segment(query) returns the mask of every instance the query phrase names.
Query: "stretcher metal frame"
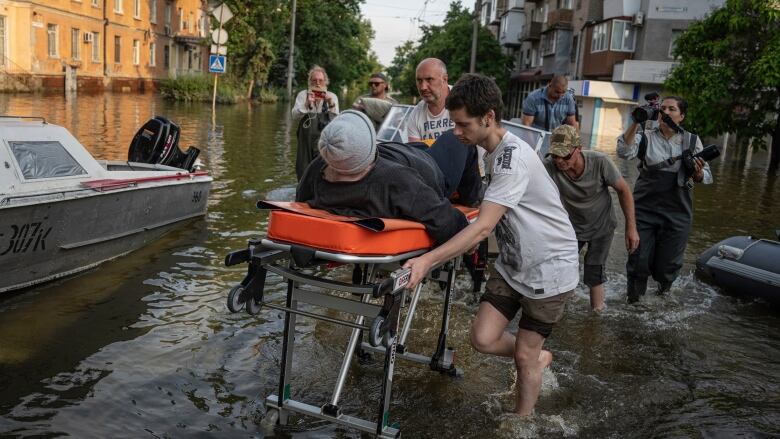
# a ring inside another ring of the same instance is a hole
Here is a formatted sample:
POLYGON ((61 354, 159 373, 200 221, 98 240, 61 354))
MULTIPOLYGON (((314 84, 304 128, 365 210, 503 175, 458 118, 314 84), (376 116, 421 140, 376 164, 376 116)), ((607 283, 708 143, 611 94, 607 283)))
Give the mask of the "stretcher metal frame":
POLYGON ((399 267, 408 259, 421 255, 428 250, 417 250, 400 254, 363 256, 320 250, 301 245, 279 242, 268 239, 254 239, 249 241, 247 248, 230 253, 224 261, 227 266, 248 262, 247 274, 240 284, 233 287, 228 295, 228 309, 235 313, 245 307, 248 314, 256 315, 263 306, 285 312, 285 317, 278 394, 266 397, 267 414, 263 422, 266 426, 287 425, 289 413, 297 413, 343 425, 384 438, 399 438, 400 426, 398 422, 391 423, 389 410, 395 358, 428 365, 431 370, 454 376, 463 374, 454 366, 454 351, 447 343, 455 274, 463 259, 457 257, 434 268, 428 278, 438 282, 444 289, 444 299, 440 329, 435 352, 429 356, 408 352, 406 344, 421 292, 422 283, 408 296, 409 291, 405 289, 410 277, 410 271, 399 267), (297 314, 353 328, 330 401, 320 407, 291 399, 290 379, 294 349, 294 335, 297 314), (342 413, 339 401, 353 357, 365 355, 372 352, 384 355, 383 381, 376 421, 362 419, 342 413), (352 284, 303 273, 305 268, 332 262, 354 265, 352 284), (286 303, 281 305, 265 301, 263 295, 266 276, 269 271, 283 277, 287 283, 286 303), (354 320, 347 320, 301 309, 301 303, 354 315, 354 320), (401 307, 408 308, 401 326, 401 307), (364 331, 368 336, 368 342, 362 340, 364 331))

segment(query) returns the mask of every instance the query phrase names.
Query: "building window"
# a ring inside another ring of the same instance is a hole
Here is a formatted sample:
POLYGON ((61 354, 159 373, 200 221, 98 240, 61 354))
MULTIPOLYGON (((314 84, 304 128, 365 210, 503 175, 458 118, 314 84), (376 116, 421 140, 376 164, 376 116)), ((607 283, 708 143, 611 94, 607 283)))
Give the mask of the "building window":
POLYGON ((100 62, 100 44, 99 35, 101 35, 97 32, 93 32, 92 35, 93 35, 92 44, 92 61, 96 62, 100 62))
POLYGON ((180 21, 179 26, 179 30, 182 30, 186 28, 185 25, 184 14, 182 8, 178 8, 178 14, 180 21))
POLYGON ((591 45, 591 52, 593 53, 607 50, 608 46, 608 41, 607 37, 608 29, 608 22, 604 22, 599 24, 593 28, 592 40, 591 45))
POLYGON ((172 18, 172 6, 170 2, 166 3, 165 16, 165 25, 166 25, 170 26, 172 18))
POLYGON ((613 20, 611 44, 610 48, 612 51, 625 52, 634 52, 635 36, 636 34, 634 29, 631 25, 631 22, 622 20, 613 20))
POLYGON ((54 24, 49 24, 47 27, 47 38, 48 56, 53 58, 58 57, 59 52, 58 49, 58 25, 54 24))
POLYGON ((572 9, 572 0, 558 0, 557 3, 557 8, 560 9, 572 9))
POLYGON ((150 0, 150 21, 151 23, 156 24, 157 20, 157 1, 155 0, 150 0))
POLYGON ((132 47, 132 59, 133 65, 139 65, 140 63, 140 41, 138 40, 133 40, 132 47))
POLYGON ((0 66, 5 66, 6 64, 6 16, 0 16, 0 66))
POLYGON ((678 38, 682 35, 683 31, 681 30, 672 30, 672 35, 669 48, 669 52, 668 54, 669 58, 674 58, 674 53, 673 53, 676 47, 676 43, 678 38))
POLYGON ((578 44, 579 39, 577 35, 575 35, 572 40, 572 44, 570 52, 570 62, 572 63, 576 62, 578 48, 579 42, 578 44))
POLYGON ((114 12, 117 13, 121 14, 123 13, 123 9, 122 0, 114 0, 114 12))
POLYGON ((532 49, 531 62, 531 67, 535 67, 541 64, 542 63, 537 63, 538 58, 537 53, 537 49, 535 48, 532 49))
POLYGON ((121 57, 121 37, 119 36, 115 36, 114 39, 114 59, 115 63, 120 63, 121 57))
POLYGON ((134 0, 134 18, 139 19, 141 18, 141 0, 134 0))
POLYGON ((170 66, 170 46, 166 45, 164 47, 164 68, 169 70, 170 66))
POLYGON ((156 44, 154 43, 150 43, 149 50, 149 66, 153 67, 156 66, 156 44))
POLYGON ((556 44, 556 32, 555 31, 542 34, 541 41, 541 48, 542 56, 553 55, 555 54, 556 44))
POLYGON ((71 33, 71 55, 72 59, 76 60, 80 60, 80 33, 79 29, 72 28, 71 33))
POLYGON ((99 0, 91 0, 91 6, 94 7, 99 8, 99 0))

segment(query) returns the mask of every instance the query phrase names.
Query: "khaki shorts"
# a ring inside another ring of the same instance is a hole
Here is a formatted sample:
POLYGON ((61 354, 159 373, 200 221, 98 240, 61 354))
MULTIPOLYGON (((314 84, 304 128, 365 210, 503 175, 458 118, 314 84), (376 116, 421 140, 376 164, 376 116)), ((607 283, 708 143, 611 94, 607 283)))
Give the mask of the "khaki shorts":
POLYGON ((550 335, 554 324, 562 318, 566 304, 573 295, 574 290, 543 299, 532 299, 525 296, 516 291, 504 280, 500 274, 494 272, 486 284, 486 291, 481 297, 480 302, 487 302, 504 315, 508 320, 512 320, 521 308, 522 314, 518 326, 523 329, 534 331, 546 338, 550 335))

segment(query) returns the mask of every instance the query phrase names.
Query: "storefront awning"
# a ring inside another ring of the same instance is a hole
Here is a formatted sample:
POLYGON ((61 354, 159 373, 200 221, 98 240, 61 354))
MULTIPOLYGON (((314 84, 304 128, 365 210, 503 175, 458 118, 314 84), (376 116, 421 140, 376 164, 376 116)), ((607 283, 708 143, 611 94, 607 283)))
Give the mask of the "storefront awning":
POLYGON ((177 35, 173 38, 175 42, 180 44, 196 46, 201 44, 204 40, 204 38, 196 36, 184 35, 177 35))
POLYGON ((603 98, 598 98, 600 99, 606 103, 619 104, 635 106, 639 105, 638 102, 631 100, 612 98, 607 98, 601 97, 603 98))

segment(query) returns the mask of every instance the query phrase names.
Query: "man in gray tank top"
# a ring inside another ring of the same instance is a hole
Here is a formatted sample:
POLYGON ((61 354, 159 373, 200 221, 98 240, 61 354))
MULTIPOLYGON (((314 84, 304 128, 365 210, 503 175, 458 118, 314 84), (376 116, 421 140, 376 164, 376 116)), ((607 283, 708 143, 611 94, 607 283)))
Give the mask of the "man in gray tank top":
POLYGON ((635 222, 633 198, 629 187, 607 154, 595 151, 583 151, 579 132, 571 125, 561 125, 552 132, 550 151, 544 161, 546 169, 557 186, 563 206, 568 213, 576 234, 580 251, 587 245, 587 250, 584 257, 584 270, 583 281, 590 289, 591 310, 600 311, 604 306, 604 283, 606 279, 604 267, 607 259, 616 225, 616 220, 608 187, 612 187, 616 192, 625 218, 625 244, 629 253, 633 253, 639 246, 639 237, 635 222))

